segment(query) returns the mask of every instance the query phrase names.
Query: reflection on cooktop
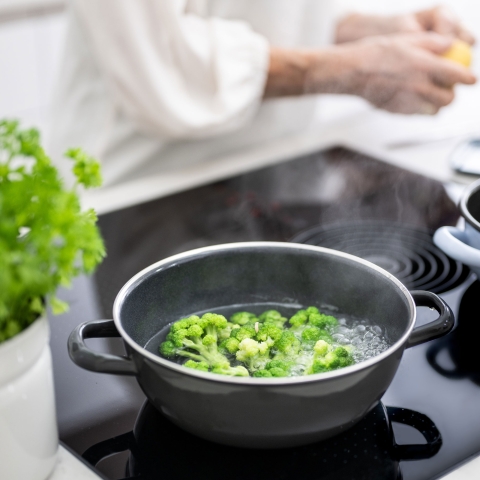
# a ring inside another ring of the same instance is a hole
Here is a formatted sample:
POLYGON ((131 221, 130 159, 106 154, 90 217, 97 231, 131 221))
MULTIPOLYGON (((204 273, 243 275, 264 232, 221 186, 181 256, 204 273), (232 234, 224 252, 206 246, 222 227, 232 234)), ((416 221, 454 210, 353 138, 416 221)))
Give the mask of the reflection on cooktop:
POLYGON ((469 379, 480 387, 480 352, 479 348, 480 330, 480 316, 479 312, 480 306, 480 282, 476 280, 467 290, 464 294, 461 301, 457 318, 457 327, 452 333, 430 346, 427 352, 427 358, 431 366, 439 373, 447 378, 456 380, 465 379, 469 379), (452 367, 444 366, 441 361, 440 356, 443 351, 447 351, 453 364, 452 367))
POLYGON ((173 424, 147 401, 141 409, 133 431, 99 443, 89 448, 82 457, 94 465, 109 455, 126 450, 131 451, 125 472, 127 477, 148 480, 161 479, 190 480, 194 478, 213 480, 228 478, 232 480, 301 479, 307 478, 345 480, 401 480, 399 461, 426 459, 435 456, 442 446, 441 436, 436 426, 426 415, 403 408, 387 407, 380 403, 360 422, 344 433, 325 441, 302 447, 279 450, 251 450, 229 447, 212 443, 189 434, 173 424), (427 443, 396 445, 391 422, 401 423, 417 429, 425 439, 427 443))

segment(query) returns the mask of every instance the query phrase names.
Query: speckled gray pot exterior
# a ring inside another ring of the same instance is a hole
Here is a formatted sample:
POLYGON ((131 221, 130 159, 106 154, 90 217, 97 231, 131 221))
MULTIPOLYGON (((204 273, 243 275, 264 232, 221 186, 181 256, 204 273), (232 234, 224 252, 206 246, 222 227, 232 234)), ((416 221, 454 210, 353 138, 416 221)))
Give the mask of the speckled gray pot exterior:
POLYGON ((398 352, 383 362, 372 365, 361 372, 350 372, 343 375, 306 382, 259 385, 217 382, 180 373, 148 360, 141 359, 138 363, 139 372, 138 381, 150 401, 180 427, 194 434, 215 442, 243 447, 260 448, 278 448, 305 444, 330 437, 353 425, 376 405, 392 380, 402 354, 398 352))
POLYGON ((212 441, 241 447, 264 448, 290 447, 328 438, 353 425, 376 405, 392 381, 405 348, 445 334, 453 327, 453 316, 442 300, 429 292, 412 292, 417 305, 426 305, 439 310, 440 318, 428 325, 414 329, 416 311, 413 297, 402 284, 387 272, 364 260, 333 250, 302 245, 270 242, 251 242, 203 248, 165 259, 139 273, 122 288, 114 304, 114 321, 87 322, 76 328, 68 341, 71 358, 83 368, 108 373, 136 375, 139 384, 151 402, 174 422, 189 432, 212 441), (392 346, 382 354, 359 364, 332 372, 301 377, 277 378, 251 378, 229 377, 188 369, 149 352, 142 347, 164 326, 191 313, 237 304, 265 303, 266 302, 306 305, 334 305, 343 313, 369 319, 385 329, 392 346), (93 352, 87 348, 83 339, 96 336, 114 336, 119 334, 123 336, 129 357, 123 358, 93 352))

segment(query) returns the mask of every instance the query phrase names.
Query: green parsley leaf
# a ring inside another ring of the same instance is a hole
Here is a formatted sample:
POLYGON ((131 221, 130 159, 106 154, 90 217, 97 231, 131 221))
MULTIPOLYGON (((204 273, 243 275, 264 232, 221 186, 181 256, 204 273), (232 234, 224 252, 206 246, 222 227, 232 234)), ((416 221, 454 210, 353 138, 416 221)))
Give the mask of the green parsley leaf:
MULTIPOLYGON (((57 171, 41 146, 39 132, 34 129, 21 129, 17 121, 3 120, 0 124, 0 342, 7 340, 29 326, 37 317, 45 312, 46 301, 50 301, 54 313, 64 312, 69 305, 55 298, 54 293, 60 285, 69 285, 74 277, 82 273, 92 273, 105 255, 105 248, 96 224, 97 218, 93 210, 82 211, 76 191, 65 187, 57 171)), ((75 161, 73 169, 79 183, 88 188, 101 185, 100 164, 80 149, 72 149, 65 155, 75 161)))

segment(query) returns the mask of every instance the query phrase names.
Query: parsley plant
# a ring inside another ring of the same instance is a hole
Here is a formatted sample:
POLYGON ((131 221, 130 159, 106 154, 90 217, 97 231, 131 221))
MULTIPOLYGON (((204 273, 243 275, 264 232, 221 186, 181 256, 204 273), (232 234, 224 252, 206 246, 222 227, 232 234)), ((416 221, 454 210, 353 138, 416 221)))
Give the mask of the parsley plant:
POLYGON ((101 185, 100 165, 80 149, 71 149, 65 155, 74 161, 73 170, 77 178, 77 185, 72 189, 67 189, 63 184, 56 169, 41 146, 39 132, 34 129, 21 130, 17 121, 3 120, 0 124, 0 342, 7 340, 26 328, 39 316, 45 312, 46 300, 49 300, 54 313, 63 313, 69 306, 56 298, 55 293, 59 285, 68 286, 73 278, 81 273, 91 273, 105 255, 104 245, 96 224, 97 217, 93 210, 82 211, 76 189, 78 184, 87 188, 101 185))

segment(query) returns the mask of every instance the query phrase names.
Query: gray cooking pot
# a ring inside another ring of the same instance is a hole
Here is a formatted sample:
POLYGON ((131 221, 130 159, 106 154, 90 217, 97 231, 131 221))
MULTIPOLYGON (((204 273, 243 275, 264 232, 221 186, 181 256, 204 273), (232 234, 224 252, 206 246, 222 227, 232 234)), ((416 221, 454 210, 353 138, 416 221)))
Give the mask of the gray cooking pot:
POLYGON ((393 379, 405 348, 442 336, 452 329, 454 322, 452 311, 439 297, 429 292, 409 292, 395 277, 373 264, 357 257, 325 248, 295 244, 267 242, 254 242, 213 246, 183 253, 158 262, 134 276, 120 291, 114 303, 114 320, 97 320, 81 324, 70 335, 68 346, 71 358, 78 365, 91 371, 135 376, 149 400, 172 421, 189 432, 212 441, 240 447, 266 448, 291 447, 325 439, 351 427, 375 407, 393 379), (230 377, 192 370, 160 357, 143 347, 162 329, 173 321, 196 312, 219 311, 226 306, 256 305, 262 311, 269 303, 309 306, 334 305, 342 313, 368 319, 384 329, 392 346, 380 355, 355 365, 331 372, 299 377, 277 378, 254 378, 230 377), (93 352, 84 343, 85 338, 122 336, 128 356, 121 357, 93 352), (416 306, 428 306, 439 311, 439 318, 427 325, 414 328, 416 313, 416 306))

